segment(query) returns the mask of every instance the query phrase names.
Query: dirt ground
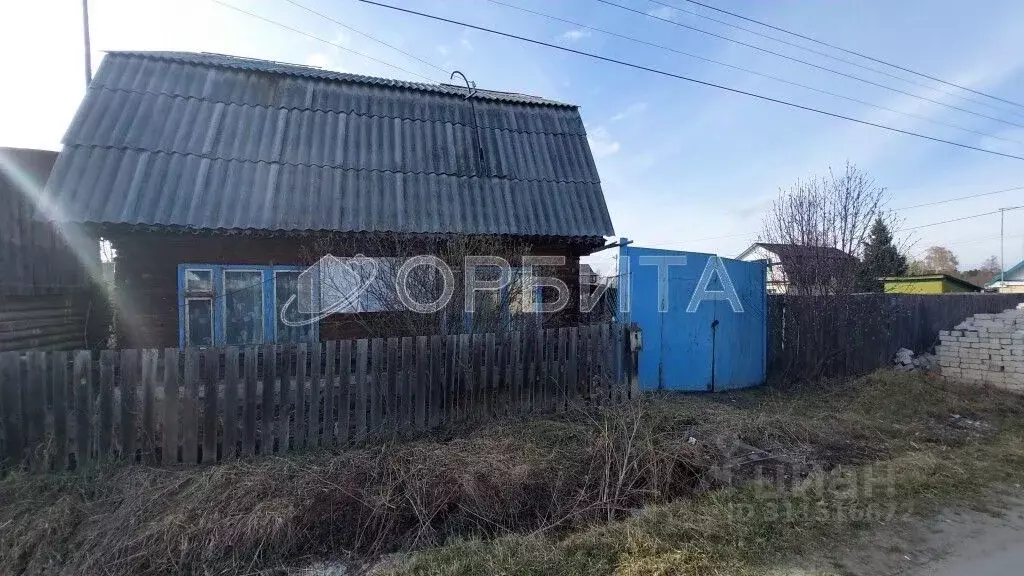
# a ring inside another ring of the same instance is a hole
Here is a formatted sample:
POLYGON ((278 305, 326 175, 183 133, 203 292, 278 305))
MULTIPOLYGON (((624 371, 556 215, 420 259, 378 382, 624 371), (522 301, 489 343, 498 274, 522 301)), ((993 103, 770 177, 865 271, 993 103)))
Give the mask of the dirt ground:
POLYGON ((951 509, 929 518, 908 517, 869 533, 841 550, 825 554, 827 558, 805 561, 808 567, 781 569, 778 576, 805 576, 826 574, 840 576, 1000 576, 1022 573, 1024 564, 1024 490, 1015 485, 1010 495, 985 510, 951 509))

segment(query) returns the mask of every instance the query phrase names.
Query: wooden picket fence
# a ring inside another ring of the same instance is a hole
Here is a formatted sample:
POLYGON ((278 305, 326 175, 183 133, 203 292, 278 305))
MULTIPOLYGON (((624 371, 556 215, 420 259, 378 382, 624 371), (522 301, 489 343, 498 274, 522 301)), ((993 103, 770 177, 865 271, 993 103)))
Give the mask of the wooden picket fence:
POLYGON ((80 469, 94 462, 118 459, 155 465, 211 463, 241 456, 276 454, 313 447, 332 447, 411 436, 439 426, 482 421, 505 416, 562 411, 575 402, 610 404, 632 397, 634 362, 628 350, 628 328, 615 323, 517 333, 383 338, 301 345, 275 345, 198 349, 9 352, 0 354, 0 453, 7 467, 20 466, 36 470, 80 469))

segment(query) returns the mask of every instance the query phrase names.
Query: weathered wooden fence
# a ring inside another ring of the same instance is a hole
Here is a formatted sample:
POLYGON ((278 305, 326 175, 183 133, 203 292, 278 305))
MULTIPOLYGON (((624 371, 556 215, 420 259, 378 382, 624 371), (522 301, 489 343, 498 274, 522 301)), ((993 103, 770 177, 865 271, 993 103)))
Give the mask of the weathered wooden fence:
POLYGON ((896 351, 903 346, 918 352, 926 351, 936 343, 939 331, 949 329, 973 314, 997 312, 1013 307, 1024 300, 1024 294, 952 294, 930 295, 880 294, 855 294, 826 296, 770 295, 769 304, 768 378, 811 378, 852 376, 866 373, 890 364, 896 351))
POLYGON ((193 349, 0 353, 0 452, 9 466, 49 469, 81 468, 91 462, 118 459, 154 464, 207 463, 238 457, 409 436, 442 425, 481 421, 507 415, 564 411, 572 402, 615 403, 629 397, 633 364, 626 350, 628 335, 623 325, 603 324, 523 333, 428 336, 329 342, 317 344, 193 349))

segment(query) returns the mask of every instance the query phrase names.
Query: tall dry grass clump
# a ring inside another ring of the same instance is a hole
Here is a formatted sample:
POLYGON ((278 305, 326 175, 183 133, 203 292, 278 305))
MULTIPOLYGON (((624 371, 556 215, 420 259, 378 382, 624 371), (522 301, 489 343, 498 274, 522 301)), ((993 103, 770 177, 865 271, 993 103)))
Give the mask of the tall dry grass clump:
POLYGON ((661 431, 643 403, 596 411, 577 410, 569 419, 499 424, 461 439, 393 444, 338 453, 314 452, 283 458, 264 458, 191 469, 158 469, 133 466, 99 469, 87 474, 50 476, 14 474, 0 482, 0 569, 5 573, 53 573, 154 574, 191 572, 232 573, 275 567, 307 557, 364 558, 391 551, 436 546, 455 536, 489 537, 515 531, 554 532, 627 515, 634 508, 687 492, 700 483, 701 456, 674 432, 661 431))

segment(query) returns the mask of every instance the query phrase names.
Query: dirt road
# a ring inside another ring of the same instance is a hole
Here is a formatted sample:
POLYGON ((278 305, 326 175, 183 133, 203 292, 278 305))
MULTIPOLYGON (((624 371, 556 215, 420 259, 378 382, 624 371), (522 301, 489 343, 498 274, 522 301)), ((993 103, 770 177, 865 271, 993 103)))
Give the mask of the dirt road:
POLYGON ((1024 573, 1024 499, 1016 498, 1008 501, 991 513, 963 510, 948 511, 933 519, 907 521, 871 535, 866 542, 853 548, 836 563, 847 574, 859 576, 897 575, 904 576, 1004 576, 1024 573))
POLYGON ((949 543, 948 553, 907 573, 922 576, 999 576, 1021 574, 1024 569, 1024 504, 1018 503, 999 517, 974 513, 962 514, 959 518, 944 516, 934 525, 938 530, 935 534, 936 539, 949 543))

